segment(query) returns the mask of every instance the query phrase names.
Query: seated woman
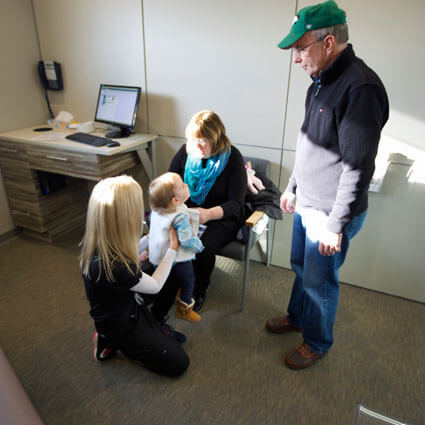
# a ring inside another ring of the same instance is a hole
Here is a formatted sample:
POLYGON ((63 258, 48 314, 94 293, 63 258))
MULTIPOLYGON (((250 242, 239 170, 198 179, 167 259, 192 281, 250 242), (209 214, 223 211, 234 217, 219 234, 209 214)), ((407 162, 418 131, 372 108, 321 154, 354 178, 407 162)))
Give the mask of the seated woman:
MULTIPOLYGON (((194 263, 195 286, 194 291, 195 304, 194 310, 199 312, 204 304, 207 290, 210 283, 210 276, 215 264, 215 253, 235 239, 236 235, 244 220, 244 201, 247 188, 247 178, 243 158, 238 149, 232 145, 225 132, 225 128, 220 118, 214 112, 206 110, 193 115, 186 129, 186 145, 179 150, 172 161, 169 171, 179 174, 189 186, 190 198, 186 203, 188 207, 197 208, 200 214, 199 222, 207 226, 201 238, 204 248, 202 252, 197 254, 194 263)), ((161 321, 166 316, 174 301, 178 289, 178 280, 173 278, 172 271, 161 292, 155 298, 152 312, 157 319, 161 321)))

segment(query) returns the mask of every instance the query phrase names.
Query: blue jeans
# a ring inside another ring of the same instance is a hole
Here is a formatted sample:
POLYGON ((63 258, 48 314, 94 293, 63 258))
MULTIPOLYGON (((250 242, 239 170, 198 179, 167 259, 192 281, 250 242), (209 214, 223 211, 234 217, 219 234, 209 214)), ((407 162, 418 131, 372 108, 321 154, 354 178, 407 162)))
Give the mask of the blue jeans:
POLYGON ((303 209, 294 213, 293 231, 291 251, 291 266, 296 275, 293 286, 288 308, 288 320, 292 325, 303 329, 303 339, 312 349, 314 353, 322 354, 327 352, 333 343, 333 327, 337 308, 339 291, 339 269, 342 265, 346 257, 351 239, 361 230, 366 217, 366 212, 360 214, 352 219, 346 227, 343 233, 340 252, 332 256, 322 256, 319 251, 319 242, 314 228, 314 220, 311 220, 311 215, 318 212, 314 210, 303 209))

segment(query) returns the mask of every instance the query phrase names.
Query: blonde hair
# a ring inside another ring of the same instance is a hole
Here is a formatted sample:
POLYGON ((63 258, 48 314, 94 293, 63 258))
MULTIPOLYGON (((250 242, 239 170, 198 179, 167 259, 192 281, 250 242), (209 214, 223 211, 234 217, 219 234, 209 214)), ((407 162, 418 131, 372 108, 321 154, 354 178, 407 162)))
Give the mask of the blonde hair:
POLYGON ((179 174, 171 172, 167 172, 154 179, 149 186, 149 200, 151 208, 161 214, 162 213, 171 212, 175 210, 172 205, 171 202, 175 194, 176 185, 179 177, 181 179, 179 174))
MULTIPOLYGON (((188 123, 185 132, 186 139, 195 138, 195 139, 206 138, 212 143, 212 155, 216 155, 218 153, 227 151, 230 149, 231 143, 226 135, 224 126, 220 118, 215 112, 209 110, 205 110, 195 114, 188 123)), ((186 144, 187 149, 187 153, 189 153, 189 143, 186 144)))
POLYGON ((130 176, 123 175, 105 179, 97 183, 93 189, 89 200, 85 232, 82 243, 82 249, 80 255, 80 265, 84 274, 89 276, 90 264, 96 252, 100 262, 100 268, 105 270, 108 280, 114 281, 112 269, 115 262, 122 262, 131 273, 130 263, 137 265, 135 270, 139 272, 138 251, 138 242, 142 233, 143 205, 143 194, 141 186, 130 176))

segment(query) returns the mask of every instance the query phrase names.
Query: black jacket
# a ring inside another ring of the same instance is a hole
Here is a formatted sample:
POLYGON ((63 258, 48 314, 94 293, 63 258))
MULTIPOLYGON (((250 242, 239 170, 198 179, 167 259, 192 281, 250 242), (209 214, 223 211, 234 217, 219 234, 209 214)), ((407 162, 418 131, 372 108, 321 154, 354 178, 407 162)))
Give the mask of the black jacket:
POLYGON ((386 91, 377 74, 355 55, 350 43, 327 70, 321 71, 318 83, 314 82, 308 89, 305 107, 305 116, 298 139, 294 169, 286 190, 297 194, 297 205, 314 208, 325 212, 329 217, 327 226, 329 230, 337 233, 341 232, 350 220, 367 209, 368 187, 374 172, 374 164, 382 128, 388 119, 389 107, 386 91))

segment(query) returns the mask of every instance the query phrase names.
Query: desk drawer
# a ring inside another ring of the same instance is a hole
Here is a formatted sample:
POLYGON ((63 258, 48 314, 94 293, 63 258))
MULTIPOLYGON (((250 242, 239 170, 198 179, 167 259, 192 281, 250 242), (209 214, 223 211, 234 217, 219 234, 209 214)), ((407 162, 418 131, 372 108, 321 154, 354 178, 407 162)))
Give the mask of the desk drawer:
POLYGON ((19 209, 15 209, 11 207, 10 211, 13 219, 14 224, 21 227, 30 229, 37 232, 44 232, 46 229, 43 223, 42 219, 38 214, 34 214, 29 211, 19 209))
POLYGON ((25 161, 27 160, 26 148, 24 144, 17 143, 0 140, 0 157, 1 159, 5 158, 9 159, 25 161))
POLYGON ((40 170, 91 180, 98 180, 108 177, 117 175, 139 164, 139 160, 136 152, 130 152, 119 154, 109 156, 74 152, 57 149, 32 146, 27 146, 27 152, 30 168, 40 170))
POLYGON ((9 205, 13 200, 30 202, 36 204, 38 203, 38 196, 40 192, 36 175, 36 172, 30 169, 27 161, 0 156, 0 163, 4 186, 9 200, 9 205))
POLYGON ((30 168, 40 170, 77 177, 86 178, 91 178, 92 175, 96 175, 97 165, 96 155, 87 154, 56 149, 32 146, 27 146, 27 152, 30 168))
POLYGON ((30 199, 36 202, 39 191, 37 184, 35 172, 30 170, 25 164, 19 161, 9 161, 15 165, 12 167, 6 167, 4 163, 6 161, 1 159, 0 163, 3 177, 3 183, 7 194, 9 198, 30 199))

